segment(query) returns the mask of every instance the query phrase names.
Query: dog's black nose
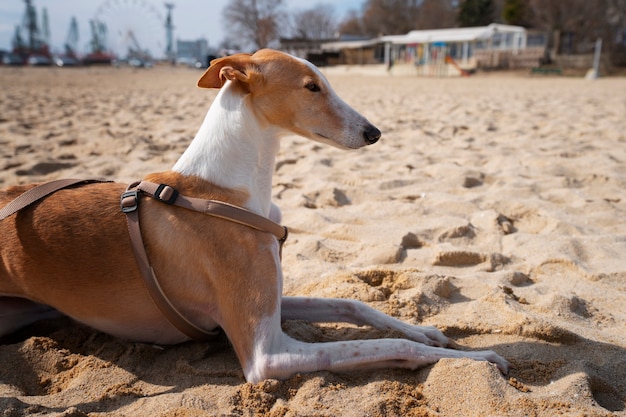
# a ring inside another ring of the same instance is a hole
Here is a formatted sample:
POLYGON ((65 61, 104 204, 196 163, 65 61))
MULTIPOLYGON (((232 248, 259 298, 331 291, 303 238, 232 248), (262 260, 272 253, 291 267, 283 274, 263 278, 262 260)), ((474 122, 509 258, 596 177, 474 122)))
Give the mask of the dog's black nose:
POLYGON ((377 142, 380 138, 381 136, 381 131, 374 126, 372 125, 368 125, 370 126, 367 126, 363 133, 363 137, 366 143, 369 144, 373 144, 377 142))

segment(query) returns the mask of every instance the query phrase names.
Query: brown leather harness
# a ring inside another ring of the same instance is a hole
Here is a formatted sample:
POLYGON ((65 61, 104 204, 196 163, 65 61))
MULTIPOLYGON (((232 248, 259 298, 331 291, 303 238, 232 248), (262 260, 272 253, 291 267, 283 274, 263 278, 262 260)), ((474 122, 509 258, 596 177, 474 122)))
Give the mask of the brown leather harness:
MULTIPOLYGON (((243 208, 215 200, 208 200, 190 197, 179 194, 177 190, 167 184, 157 184, 145 181, 131 183, 121 196, 120 205, 122 212, 126 214, 127 223, 130 237, 137 264, 147 290, 155 304, 167 320, 182 333, 194 340, 205 340, 213 338, 219 333, 219 329, 206 331, 192 323, 173 305, 164 292, 151 266, 144 246, 140 227, 138 210, 142 196, 150 197, 165 204, 174 205, 244 225, 260 231, 271 233, 279 240, 280 250, 288 235, 288 229, 264 217, 243 208)), ((0 221, 47 196, 61 189, 76 185, 106 182, 97 180, 69 179, 63 179, 41 184, 25 192, 10 202, 0 210, 0 221)))

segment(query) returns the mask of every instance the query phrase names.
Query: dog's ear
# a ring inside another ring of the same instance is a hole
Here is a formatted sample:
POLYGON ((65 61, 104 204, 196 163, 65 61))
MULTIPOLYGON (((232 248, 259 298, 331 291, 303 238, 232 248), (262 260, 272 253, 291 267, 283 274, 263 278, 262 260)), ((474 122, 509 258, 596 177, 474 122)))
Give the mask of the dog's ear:
POLYGON ((238 80, 247 84, 252 84, 258 80, 259 73, 252 61, 250 54, 237 54, 213 60, 208 68, 198 81, 197 86, 203 88, 221 88, 227 80, 238 80))

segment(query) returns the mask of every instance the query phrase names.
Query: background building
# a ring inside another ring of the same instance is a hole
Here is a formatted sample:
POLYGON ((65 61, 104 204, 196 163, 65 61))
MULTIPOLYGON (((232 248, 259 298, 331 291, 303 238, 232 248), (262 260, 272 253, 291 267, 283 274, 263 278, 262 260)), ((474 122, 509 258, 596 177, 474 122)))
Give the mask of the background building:
POLYGON ((208 66, 209 45, 207 39, 199 39, 193 41, 177 40, 176 57, 176 63, 190 65, 195 65, 199 63, 203 66, 208 66))

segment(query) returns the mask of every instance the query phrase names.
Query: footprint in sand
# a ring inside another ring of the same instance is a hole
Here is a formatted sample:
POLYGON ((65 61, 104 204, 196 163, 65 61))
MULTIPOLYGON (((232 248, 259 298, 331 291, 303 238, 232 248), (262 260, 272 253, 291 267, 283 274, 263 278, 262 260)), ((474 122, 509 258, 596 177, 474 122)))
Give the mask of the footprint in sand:
POLYGON ((492 253, 488 254, 469 251, 457 250, 459 251, 452 250, 450 251, 442 251, 437 254, 433 262, 433 266, 462 267, 468 267, 486 263, 488 264, 486 271, 491 273, 500 267, 510 262, 509 258, 499 253, 492 253))
POLYGON ((29 175, 45 175, 64 169, 71 168, 77 165, 77 163, 71 162, 46 161, 37 163, 30 168, 24 169, 16 170, 15 174, 20 176, 29 175))
POLYGON ((315 209, 326 206, 339 207, 352 204, 350 199, 345 192, 337 188, 333 188, 332 190, 317 191, 303 195, 303 201, 302 205, 307 208, 315 209))

